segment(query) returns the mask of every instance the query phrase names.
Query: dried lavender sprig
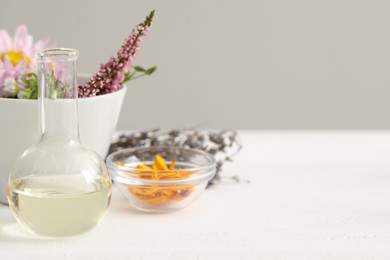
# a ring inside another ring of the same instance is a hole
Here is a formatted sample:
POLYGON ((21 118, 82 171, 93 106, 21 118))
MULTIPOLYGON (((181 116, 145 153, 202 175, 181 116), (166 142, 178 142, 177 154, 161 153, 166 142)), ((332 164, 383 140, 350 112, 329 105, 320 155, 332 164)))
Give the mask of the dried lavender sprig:
MULTIPOLYGON (((132 132, 120 135, 116 142, 112 143, 110 147, 109 153, 127 148, 156 146, 158 145, 177 146, 187 148, 199 149, 209 153, 215 157, 217 162, 216 169, 216 176, 208 184, 214 184, 221 179, 222 167, 226 161, 232 161, 232 157, 236 155, 242 148, 241 142, 237 132, 232 130, 212 131, 199 131, 191 129, 180 129, 168 130, 152 129, 154 130, 132 132)), ((231 179, 237 181, 241 180, 236 176, 232 176, 231 179)))
POLYGON ((136 27, 125 41, 118 53, 116 58, 112 56, 106 64, 101 64, 101 67, 98 73, 93 76, 84 86, 80 85, 78 87, 78 97, 90 97, 114 92, 118 90, 132 61, 133 61, 139 49, 139 44, 142 40, 142 37, 150 30, 155 12, 154 9, 146 18, 145 20, 136 27))

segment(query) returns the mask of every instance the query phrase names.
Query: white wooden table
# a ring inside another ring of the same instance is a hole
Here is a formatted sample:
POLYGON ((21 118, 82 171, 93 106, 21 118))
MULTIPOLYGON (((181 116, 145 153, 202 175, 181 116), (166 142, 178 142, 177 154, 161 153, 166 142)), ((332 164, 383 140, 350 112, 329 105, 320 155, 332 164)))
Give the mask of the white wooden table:
POLYGON ((390 259, 390 132, 351 132, 313 132, 309 131, 285 132, 266 131, 262 132, 241 132, 244 148, 236 158, 234 163, 226 164, 224 175, 238 175, 243 179, 251 180, 249 184, 226 181, 205 191, 193 205, 181 211, 167 214, 149 214, 138 212, 130 208, 124 198, 114 189, 111 207, 105 219, 96 229, 85 235, 63 239, 47 239, 37 238, 24 232, 15 221, 9 209, 5 205, 0 206, 0 260, 17 259, 224 259, 390 259))

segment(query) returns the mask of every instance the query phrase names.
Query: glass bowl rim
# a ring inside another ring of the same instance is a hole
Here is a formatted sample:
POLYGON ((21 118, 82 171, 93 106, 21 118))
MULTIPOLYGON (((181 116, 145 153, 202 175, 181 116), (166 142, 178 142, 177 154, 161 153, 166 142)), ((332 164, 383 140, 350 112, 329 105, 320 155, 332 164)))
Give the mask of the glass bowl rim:
POLYGON ((155 145, 157 146, 142 147, 128 148, 117 151, 112 153, 106 158, 106 162, 107 166, 110 171, 113 178, 123 183, 130 185, 153 185, 160 184, 164 186, 171 185, 176 185, 180 184, 184 185, 193 184, 197 184, 211 180, 215 176, 216 172, 216 166, 217 162, 214 156, 204 151, 198 149, 188 148, 177 146, 155 145), (152 170, 154 171, 138 169, 128 167, 120 166, 114 163, 113 159, 117 154, 139 151, 148 151, 154 149, 173 149, 171 148, 192 152, 194 152, 207 158, 209 162, 206 165, 202 166, 185 169, 167 170, 152 170), (188 178, 171 180, 148 180, 136 178, 137 174, 129 174, 129 170, 133 172, 141 173, 145 173, 145 174, 153 172, 165 173, 166 172, 198 172, 188 178))

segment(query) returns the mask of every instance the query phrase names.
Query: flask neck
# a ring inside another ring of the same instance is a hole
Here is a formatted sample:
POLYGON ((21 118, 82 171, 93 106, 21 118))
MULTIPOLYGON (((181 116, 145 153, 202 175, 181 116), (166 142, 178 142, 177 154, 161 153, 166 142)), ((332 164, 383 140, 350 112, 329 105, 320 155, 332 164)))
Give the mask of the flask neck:
POLYGON ((40 114, 41 118, 41 142, 63 142, 67 143, 72 142, 80 142, 79 135, 77 103, 77 99, 67 99, 55 100, 44 98, 41 102, 40 106, 41 108, 40 114))
POLYGON ((78 109, 77 96, 76 63, 78 51, 69 49, 47 49, 37 53, 39 88, 40 120, 41 136, 41 143, 79 143, 78 109))

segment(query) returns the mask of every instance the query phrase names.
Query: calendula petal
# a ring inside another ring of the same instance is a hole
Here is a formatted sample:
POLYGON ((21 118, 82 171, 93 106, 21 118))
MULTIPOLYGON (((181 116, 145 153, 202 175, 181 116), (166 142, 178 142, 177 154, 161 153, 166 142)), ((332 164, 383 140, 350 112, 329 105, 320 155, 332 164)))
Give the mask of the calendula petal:
POLYGON ((152 169, 155 170, 159 170, 159 168, 157 164, 156 163, 156 162, 152 164, 152 169))
POLYGON ((119 166, 125 167, 126 166, 122 163, 118 161, 116 161, 115 164, 119 166))
POLYGON ((169 198, 166 196, 162 196, 160 197, 154 198, 146 200, 145 201, 152 204, 156 204, 163 203, 167 201, 168 201, 169 198))
POLYGON ((153 171, 152 174, 152 180, 159 180, 159 175, 158 171, 153 171))
POLYGON ((136 166, 136 169, 144 170, 148 170, 149 171, 153 170, 151 167, 147 166, 144 164, 140 164, 136 166))
POLYGON ((155 157, 155 162, 157 165, 160 171, 161 170, 168 170, 168 168, 166 164, 165 165, 165 160, 159 155, 157 154, 155 157))
POLYGON ((169 165, 169 170, 174 170, 175 168, 175 160, 172 160, 170 166, 169 165))
MULTIPOLYGON (((153 185, 155 186, 136 188, 128 188, 129 193, 133 194, 137 198, 143 201, 148 203, 155 204, 164 203, 170 201, 179 201, 185 198, 190 195, 193 190, 193 186, 189 185, 175 186, 164 187, 153 185)), ((188 178, 191 174, 196 173, 178 169, 180 170, 175 170, 175 160, 172 160, 168 168, 165 162, 165 159, 159 155, 156 155, 154 163, 150 166, 143 164, 136 165, 136 169, 144 171, 142 172, 135 172, 139 178, 149 180, 176 180, 188 178)), ((121 166, 126 166, 122 164, 121 166)))

